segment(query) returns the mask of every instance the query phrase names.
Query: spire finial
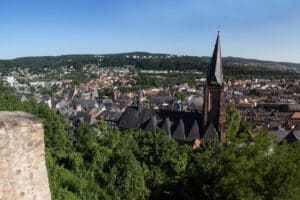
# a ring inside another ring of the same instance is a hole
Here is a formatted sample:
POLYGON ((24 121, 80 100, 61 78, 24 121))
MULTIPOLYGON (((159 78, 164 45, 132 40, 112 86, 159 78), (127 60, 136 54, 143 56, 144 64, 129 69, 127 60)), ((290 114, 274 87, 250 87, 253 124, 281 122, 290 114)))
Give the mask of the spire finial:
POLYGON ((220 30, 220 25, 218 25, 218 31, 217 32, 219 36, 220 30))

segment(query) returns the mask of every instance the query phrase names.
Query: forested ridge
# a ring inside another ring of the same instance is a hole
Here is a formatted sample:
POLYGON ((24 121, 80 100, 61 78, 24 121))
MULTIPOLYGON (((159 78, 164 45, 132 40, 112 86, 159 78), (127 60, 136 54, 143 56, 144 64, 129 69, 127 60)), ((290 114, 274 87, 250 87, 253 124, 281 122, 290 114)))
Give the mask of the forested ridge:
POLYGON ((253 130, 250 125, 242 121, 235 107, 231 106, 227 108, 227 143, 222 145, 215 143, 206 144, 195 150, 185 145, 180 145, 161 131, 153 132, 133 131, 121 132, 117 129, 110 129, 103 122, 99 122, 92 126, 85 124, 81 124, 75 128, 70 128, 70 123, 61 116, 48 109, 46 105, 38 104, 34 101, 27 103, 19 102, 12 89, 0 85, 0 110, 20 110, 29 112, 43 119, 45 131, 46 159, 51 191, 53 199, 64 199, 68 200, 77 199, 163 199, 262 199, 300 199, 300 147, 299 143, 277 145, 268 132, 253 130))
MULTIPOLYGON (((101 67, 107 67, 126 66, 130 65, 134 66, 138 69, 159 70, 178 70, 182 71, 187 70, 197 70, 205 72, 210 61, 210 57, 182 56, 173 56, 166 54, 153 54, 142 52, 133 52, 131 53, 98 55, 74 55, 52 56, 30 57, 19 58, 8 60, 0 60, 0 72, 5 73, 9 72, 14 67, 28 68, 34 72, 40 72, 45 68, 56 68, 64 66, 72 66, 78 69, 84 65, 89 64, 95 64, 101 67), (140 57, 138 58, 133 58, 133 55, 140 57)), ((295 73, 295 69, 300 69, 300 64, 281 62, 262 61, 258 60, 229 57, 223 58, 224 72, 225 76, 232 77, 238 76, 238 78, 255 76, 262 77, 270 77, 278 76, 283 77, 287 76, 292 77, 299 77, 299 73, 295 73)))

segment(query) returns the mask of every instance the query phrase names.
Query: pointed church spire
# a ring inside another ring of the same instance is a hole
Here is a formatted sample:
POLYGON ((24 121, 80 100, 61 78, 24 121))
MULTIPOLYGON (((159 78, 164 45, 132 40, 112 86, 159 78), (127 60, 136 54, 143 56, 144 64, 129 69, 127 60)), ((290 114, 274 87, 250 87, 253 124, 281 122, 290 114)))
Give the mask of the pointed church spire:
POLYGON ((210 65, 208 69, 207 78, 207 83, 210 84, 215 84, 222 85, 223 83, 223 73, 221 55, 221 48, 220 43, 219 30, 218 33, 214 50, 210 65))
POLYGON ((219 32, 218 34, 213 54, 210 65, 207 72, 207 82, 205 87, 205 91, 203 107, 203 127, 207 127, 211 135, 215 135, 216 130, 220 140, 223 144, 225 141, 226 133, 225 135, 226 117, 225 97, 224 95, 223 74, 221 56, 221 50, 219 32), (208 126, 212 124, 214 128, 208 126))

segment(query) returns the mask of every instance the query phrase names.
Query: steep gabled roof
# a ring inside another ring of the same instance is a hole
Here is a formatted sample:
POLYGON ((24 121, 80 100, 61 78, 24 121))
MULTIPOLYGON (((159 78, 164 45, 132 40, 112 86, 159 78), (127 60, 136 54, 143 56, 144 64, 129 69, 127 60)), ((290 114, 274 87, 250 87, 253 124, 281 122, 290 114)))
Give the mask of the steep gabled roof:
POLYGON ((171 122, 169 118, 170 117, 166 117, 162 125, 161 124, 161 129, 166 132, 166 133, 170 138, 171 136, 171 122))
POLYGON ((174 132, 173 133, 172 137, 177 140, 181 140, 182 141, 186 140, 185 131, 184 124, 182 120, 180 119, 179 123, 178 123, 176 128, 174 132))
POLYGON ((147 131, 155 131, 157 127, 157 119, 155 115, 148 121, 148 122, 145 127, 144 130, 147 131))
POLYGON ((117 126, 122 129, 141 129, 145 130, 152 131, 159 127, 160 128, 165 131, 167 135, 174 138, 174 139, 186 142, 189 142, 197 138, 199 139, 199 129, 202 130, 201 121, 201 113, 195 112, 186 112, 170 110, 159 110, 144 108, 136 106, 128 106, 121 116, 117 126), (189 134, 189 140, 186 139, 189 134))
POLYGON ((291 119, 300 119, 300 112, 294 112, 292 116, 291 115, 291 119))
POLYGON ((134 129, 138 129, 140 125, 139 122, 140 121, 139 116, 139 112, 137 108, 133 107, 127 107, 127 108, 123 114, 122 115, 118 124, 119 127, 122 128, 134 129))
POLYGON ((210 123, 204 134, 202 138, 203 141, 219 141, 219 137, 218 133, 215 128, 213 124, 214 123, 210 123))
POLYGON ((290 131, 288 130, 283 131, 277 130, 276 131, 272 131, 275 137, 275 139, 278 143, 283 141, 287 135, 288 135, 290 131))
POLYGON ((75 117, 74 117, 72 121, 74 122, 72 123, 86 122, 84 123, 93 124, 95 122, 95 118, 91 115, 85 112, 78 112, 75 117))
POLYGON ((139 113, 139 121, 140 125, 144 124, 149 120, 155 115, 155 111, 150 109, 137 108, 139 113))
POLYGON ((196 138, 200 139, 200 134, 199 134, 200 132, 198 124, 196 120, 194 120, 191 130, 189 132, 187 139, 188 141, 192 141, 196 139, 196 138))
POLYGON ((208 69, 207 78, 207 83, 210 84, 215 84, 222 85, 223 83, 223 73, 221 55, 221 49, 220 42, 219 33, 218 33, 216 42, 212 58, 208 69))
POLYGON ((296 141, 300 141, 300 126, 296 126, 284 139, 285 140, 289 143, 295 142, 296 141))

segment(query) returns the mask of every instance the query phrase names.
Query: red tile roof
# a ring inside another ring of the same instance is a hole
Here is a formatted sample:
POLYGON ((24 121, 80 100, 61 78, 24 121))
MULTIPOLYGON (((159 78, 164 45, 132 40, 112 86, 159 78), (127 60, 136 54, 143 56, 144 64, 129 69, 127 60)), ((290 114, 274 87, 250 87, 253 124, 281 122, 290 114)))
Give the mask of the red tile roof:
POLYGON ((294 112, 294 113, 291 118, 292 119, 300 119, 300 112, 294 112))

